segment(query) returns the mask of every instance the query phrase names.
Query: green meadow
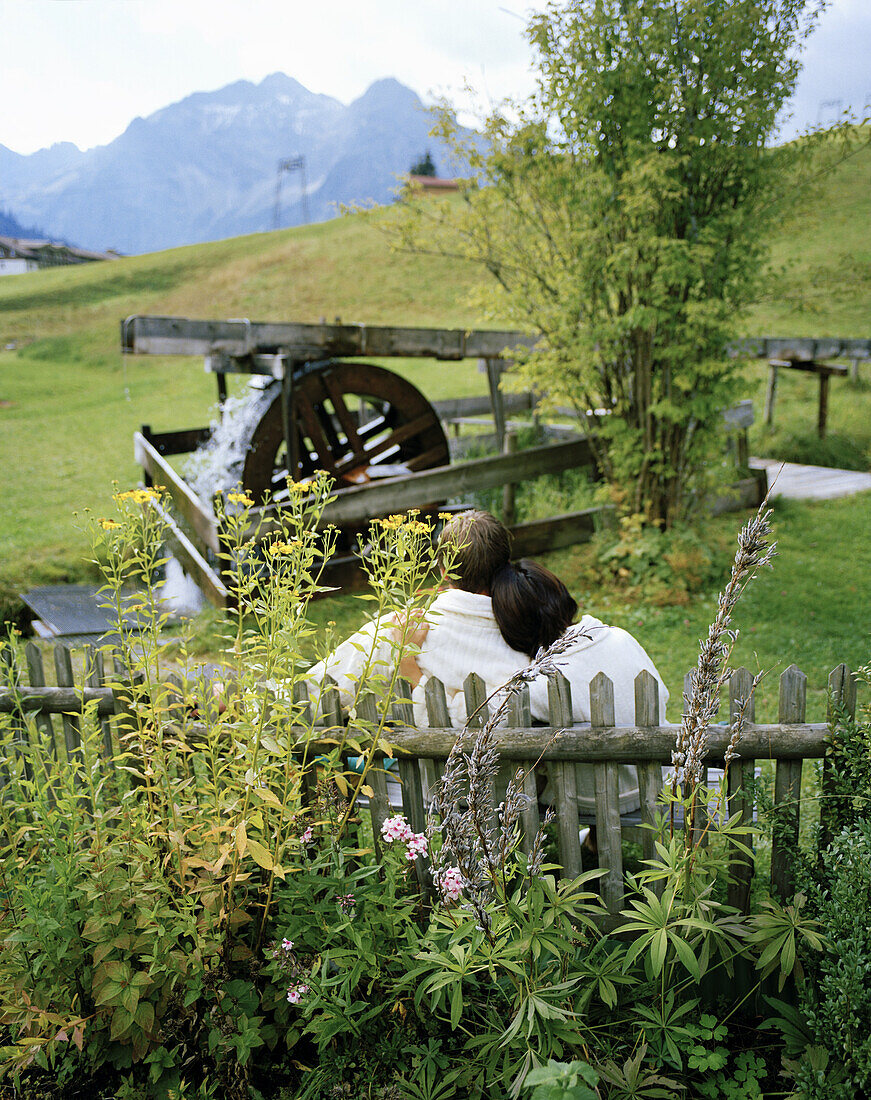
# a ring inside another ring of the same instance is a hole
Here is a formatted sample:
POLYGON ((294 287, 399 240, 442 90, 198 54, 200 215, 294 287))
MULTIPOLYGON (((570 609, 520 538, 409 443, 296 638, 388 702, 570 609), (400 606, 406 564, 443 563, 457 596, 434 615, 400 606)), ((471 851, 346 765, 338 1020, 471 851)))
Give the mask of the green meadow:
MULTIPOLYGON (((351 215, 331 222, 78 267, 60 268, 0 279, 0 350, 0 395, 0 612, 15 616, 18 593, 34 585, 92 575, 82 517, 108 511, 114 480, 126 488, 137 481, 131 434, 145 422, 162 431, 205 425, 213 413, 216 387, 197 359, 121 356, 118 323, 129 314, 309 321, 318 320, 453 327, 492 327, 468 303, 478 275, 471 267, 435 258, 394 253, 384 231, 390 211, 373 216, 351 215)), ((738 660, 750 667, 784 667, 793 660, 807 671, 818 696, 827 671, 840 659, 854 664, 869 659, 867 610, 871 605, 871 494, 840 502, 777 506, 780 553, 774 572, 754 587, 743 606, 738 660)), ((844 161, 779 225, 772 245, 773 267, 760 301, 737 323, 736 334, 871 337, 871 151, 866 146, 844 161)), ((758 422, 750 435, 753 453, 868 470, 871 447, 871 364, 861 364, 859 383, 837 378, 831 382, 829 440, 815 440, 817 380, 794 372, 782 372, 774 433, 761 426, 766 365, 753 362, 746 367, 746 396, 753 398, 758 422)), ((629 604, 621 594, 583 589, 585 547, 552 555, 551 565, 566 578, 584 608, 632 630, 656 658, 676 698, 683 673, 695 660, 697 639, 706 629, 715 596, 713 588, 681 606, 648 606, 641 592, 629 604)), ((485 392, 486 382, 473 363, 391 362, 431 399, 485 392)), ((705 522, 705 533, 724 565, 740 515, 705 522)), ((360 617, 364 605, 345 597, 320 604, 317 614, 350 627, 360 617)), ((762 696, 775 699, 776 682, 762 696)))

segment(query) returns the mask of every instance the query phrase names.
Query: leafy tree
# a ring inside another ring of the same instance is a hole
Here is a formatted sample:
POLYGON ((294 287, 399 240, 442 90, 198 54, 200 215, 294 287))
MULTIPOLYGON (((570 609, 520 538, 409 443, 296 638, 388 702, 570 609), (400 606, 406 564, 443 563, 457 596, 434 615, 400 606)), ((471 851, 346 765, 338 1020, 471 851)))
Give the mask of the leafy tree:
POLYGON ((401 245, 476 260, 493 276, 484 299, 497 316, 538 335, 536 347, 521 363, 521 376, 585 418, 600 466, 622 510, 668 526, 685 515, 715 447, 722 450, 721 410, 735 398, 738 367, 724 355, 739 312, 754 296, 764 269, 766 224, 780 212, 773 199, 796 147, 769 151, 777 116, 796 85, 801 47, 825 0, 556 0, 530 21, 527 33, 536 53, 537 89, 527 103, 490 114, 484 125, 486 141, 463 135, 447 105, 440 110, 435 132, 474 168, 474 177, 463 186, 463 203, 421 204, 409 199, 398 219, 401 245))
POLYGON ((436 177, 436 169, 429 150, 427 150, 424 157, 412 165, 409 170, 410 175, 415 176, 436 177))

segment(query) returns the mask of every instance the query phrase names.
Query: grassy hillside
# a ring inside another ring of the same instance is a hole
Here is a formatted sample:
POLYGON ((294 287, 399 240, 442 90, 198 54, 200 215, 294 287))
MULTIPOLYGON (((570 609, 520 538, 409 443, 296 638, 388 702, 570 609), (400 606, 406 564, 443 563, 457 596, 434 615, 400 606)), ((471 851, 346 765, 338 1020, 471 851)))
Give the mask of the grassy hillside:
MULTIPOLYGON (((71 512, 104 509, 114 478, 127 485, 139 476, 132 459, 131 435, 144 422, 159 430, 203 425, 214 400, 214 384, 197 360, 121 357, 119 349, 118 321, 132 313, 311 321, 322 318, 381 323, 462 326, 481 324, 466 302, 477 274, 470 268, 436 259, 392 254, 378 224, 390 211, 373 220, 355 216, 321 224, 74 268, 62 268, 0 279, 0 349, 14 342, 17 350, 0 352, 0 585, 8 590, 50 577, 77 575, 86 546, 71 512)), ((780 230, 773 250, 777 264, 790 264, 740 326, 747 333, 871 336, 871 150, 865 149, 842 165, 780 230)), ((834 435, 848 439, 855 464, 862 464, 871 442, 871 405, 866 384, 855 389, 837 379, 832 383, 831 424, 834 435)), ((454 365, 408 362, 392 364, 412 378, 430 398, 484 391, 484 380, 472 363, 454 365)), ((811 434, 815 418, 812 379, 784 378, 779 407, 781 436, 811 434)), ((748 367, 747 395, 759 395, 763 369, 748 367)), ((754 446, 778 449, 760 435, 754 446)))

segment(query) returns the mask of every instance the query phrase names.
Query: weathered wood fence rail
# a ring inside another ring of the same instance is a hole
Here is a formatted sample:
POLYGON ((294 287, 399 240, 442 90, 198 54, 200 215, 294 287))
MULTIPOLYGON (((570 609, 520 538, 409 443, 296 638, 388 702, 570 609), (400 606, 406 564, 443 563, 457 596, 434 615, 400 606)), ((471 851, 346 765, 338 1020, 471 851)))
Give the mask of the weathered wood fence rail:
MULTIPOLYGON (((558 859, 567 877, 581 873, 580 824, 595 821, 604 903, 614 916, 624 905, 622 837, 624 829, 653 824, 663 808, 658 802, 663 786, 663 766, 669 766, 678 727, 662 724, 656 681, 643 671, 635 682, 635 726, 615 728, 613 684, 601 673, 590 683, 591 726, 573 726, 570 684, 560 673, 548 679, 549 723, 532 725, 527 689, 513 698, 506 727, 497 731, 496 746, 506 765, 522 767, 528 803, 521 821, 521 842, 528 851, 540 823, 539 795, 544 772, 553 791, 558 859), (619 768, 627 763, 637 767, 640 808, 636 815, 620 815, 619 768), (579 792, 592 771, 596 813, 587 819, 577 803, 579 792)), ((828 676, 829 710, 823 722, 806 721, 806 675, 792 665, 780 677, 778 723, 756 724, 752 699, 745 709, 747 723, 739 744, 740 757, 727 772, 728 817, 738 813, 749 825, 754 814, 755 770, 764 761, 774 762, 774 827, 771 860, 771 887, 783 898, 792 892, 789 851, 797 843, 801 811, 802 761, 824 758, 832 706, 856 712, 856 681, 843 663, 828 676)), ((37 736, 47 738, 52 756, 60 762, 81 753, 80 717, 87 705, 95 705, 102 729, 102 751, 108 763, 118 749, 111 716, 127 713, 129 696, 123 688, 106 686, 98 652, 91 651, 86 685, 74 688, 70 651, 59 643, 53 648, 57 686, 46 686, 41 649, 30 642, 25 654, 29 686, 7 646, 0 646, 0 714, 13 714, 19 744, 37 736), (53 715, 62 721, 62 740, 54 735, 53 715)), ((443 685, 433 678, 425 687, 429 727, 415 728, 410 702, 393 701, 389 742, 397 751, 402 808, 415 832, 425 828, 430 792, 458 735, 450 724, 443 685)), ((308 724, 285 731, 290 751, 298 755, 330 751, 336 745, 332 733, 343 724, 337 690, 328 684, 308 724)), ((375 837, 394 804, 386 772, 377 768, 366 778, 374 792, 369 805, 375 837)), ((754 867, 737 849, 733 850, 729 903, 746 908, 754 867)), ((483 681, 473 673, 465 682, 466 705, 478 728, 488 717, 483 681)), ((713 725, 707 730, 706 766, 721 768, 730 733, 729 725, 713 725)), ((751 674, 738 668, 729 679, 729 710, 733 716, 750 690, 751 674)), ((359 701, 356 713, 365 720, 377 720, 379 704, 370 694, 359 701)), ((188 719, 187 728, 174 727, 173 737, 187 736, 194 747, 203 730, 188 719)), ((640 832, 644 858, 654 856, 655 831, 646 827, 640 832)), ((310 711, 304 684, 298 700, 310 711)), ((12 761, 0 761, 4 782, 12 761)), ((752 848, 751 830, 740 837, 752 848)))

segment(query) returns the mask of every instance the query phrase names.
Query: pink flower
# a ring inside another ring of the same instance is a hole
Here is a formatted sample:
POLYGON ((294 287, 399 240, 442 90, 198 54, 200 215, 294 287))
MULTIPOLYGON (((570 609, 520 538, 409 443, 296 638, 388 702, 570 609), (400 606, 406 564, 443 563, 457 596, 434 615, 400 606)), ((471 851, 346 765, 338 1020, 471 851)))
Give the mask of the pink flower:
POLYGON ((404 816, 400 814, 385 820, 382 824, 381 830, 383 838, 391 842, 398 840, 403 841, 407 841, 413 834, 409 825, 404 816))
POLYGON ((293 950, 294 945, 292 941, 284 937, 281 942, 281 947, 285 952, 289 952, 293 950))
POLYGON ((310 990, 309 986, 304 983, 296 983, 288 988, 287 995, 287 999, 288 1003, 295 1005, 299 1004, 303 996, 307 994, 310 990))
POLYGON ((425 856, 427 852, 427 839, 425 834, 412 834, 407 838, 407 846, 406 857, 410 862, 421 856, 425 856))
POLYGON ((313 830, 312 826, 308 826, 305 830, 300 837, 300 844, 305 845, 311 843, 313 836, 313 830))
POLYGON ((459 868, 455 866, 444 869, 438 877, 438 884, 445 901, 452 902, 456 902, 461 896, 464 883, 459 868))
POLYGON ((337 899, 340 907, 346 913, 350 912, 354 907, 356 903, 355 896, 351 893, 343 895, 337 895, 337 899))

